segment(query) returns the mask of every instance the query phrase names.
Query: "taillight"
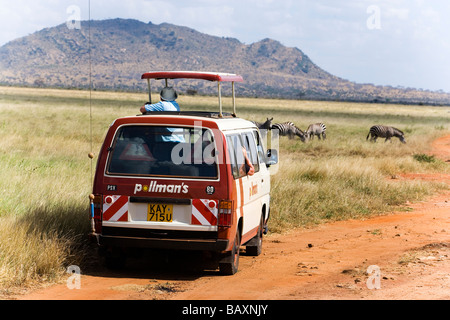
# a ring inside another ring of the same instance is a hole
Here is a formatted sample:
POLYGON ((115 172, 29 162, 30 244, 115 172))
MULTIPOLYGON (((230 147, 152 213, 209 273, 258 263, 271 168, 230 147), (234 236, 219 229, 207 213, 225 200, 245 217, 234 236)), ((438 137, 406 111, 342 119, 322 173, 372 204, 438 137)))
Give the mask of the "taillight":
POLYGON ((218 225, 221 227, 231 227, 232 225, 233 209, 233 201, 231 200, 221 200, 219 203, 218 221, 218 225))

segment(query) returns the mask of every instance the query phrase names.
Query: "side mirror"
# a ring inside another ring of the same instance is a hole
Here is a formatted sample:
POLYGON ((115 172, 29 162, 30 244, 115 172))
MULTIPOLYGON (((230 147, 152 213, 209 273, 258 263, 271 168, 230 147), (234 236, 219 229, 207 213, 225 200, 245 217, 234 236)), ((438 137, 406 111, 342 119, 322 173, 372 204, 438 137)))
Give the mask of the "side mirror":
POLYGON ((272 165, 278 164, 279 159, 278 158, 278 151, 275 149, 269 149, 267 152, 266 163, 267 167, 270 167, 272 165))

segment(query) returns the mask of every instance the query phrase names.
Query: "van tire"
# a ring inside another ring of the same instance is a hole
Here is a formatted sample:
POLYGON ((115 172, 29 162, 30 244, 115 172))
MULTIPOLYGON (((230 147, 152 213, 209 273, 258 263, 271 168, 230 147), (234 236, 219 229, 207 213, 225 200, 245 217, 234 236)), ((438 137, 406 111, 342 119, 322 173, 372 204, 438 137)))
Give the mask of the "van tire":
POLYGON ((249 256, 259 256, 262 252, 262 247, 264 228, 264 218, 262 215, 261 219, 260 224, 258 228, 257 235, 253 238, 250 241, 246 247, 246 254, 249 256))
POLYGON ((219 269, 221 274, 226 275, 233 275, 238 272, 239 263, 240 239, 240 234, 238 229, 236 232, 236 236, 234 241, 232 250, 229 252, 227 252, 225 258, 226 262, 220 262, 219 265, 219 269))

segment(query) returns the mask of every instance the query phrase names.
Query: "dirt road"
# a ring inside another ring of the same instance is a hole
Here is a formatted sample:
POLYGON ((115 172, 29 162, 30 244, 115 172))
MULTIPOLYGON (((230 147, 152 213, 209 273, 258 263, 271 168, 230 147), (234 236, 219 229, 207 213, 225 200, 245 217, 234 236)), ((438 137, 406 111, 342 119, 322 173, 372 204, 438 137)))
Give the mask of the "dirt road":
MULTIPOLYGON (((128 271, 114 273, 99 269, 98 273, 81 274, 81 289, 70 290, 65 282, 14 298, 21 299, 51 299, 127 300, 150 299, 197 300, 282 300, 325 299, 450 299, 450 192, 445 192, 424 202, 409 204, 407 211, 389 214, 361 221, 352 220, 330 223, 307 229, 297 229, 285 234, 268 235, 264 240, 263 253, 260 257, 241 256, 240 270, 235 276, 223 277, 212 271, 208 272, 185 271, 184 265, 168 265, 156 267, 138 262, 132 265, 128 271), (370 266, 374 272, 366 274, 370 266)), ((450 135, 435 141, 432 153, 446 162, 450 162, 450 135)), ((431 175, 414 174, 398 178, 403 179, 431 179, 450 183, 450 175, 441 174, 431 175)))

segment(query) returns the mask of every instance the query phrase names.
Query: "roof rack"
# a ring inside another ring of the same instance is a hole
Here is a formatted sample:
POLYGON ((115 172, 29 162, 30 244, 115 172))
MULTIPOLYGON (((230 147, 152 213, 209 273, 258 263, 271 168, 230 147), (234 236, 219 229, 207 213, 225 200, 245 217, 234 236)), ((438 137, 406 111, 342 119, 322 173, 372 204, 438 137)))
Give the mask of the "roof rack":
POLYGON ((212 81, 218 81, 219 110, 218 117, 220 118, 224 116, 222 109, 221 82, 231 82, 232 86, 232 90, 233 112, 232 116, 236 118, 236 110, 235 87, 235 82, 243 82, 242 76, 234 74, 227 73, 207 72, 185 71, 156 71, 152 72, 144 73, 141 77, 141 79, 146 79, 148 84, 149 96, 149 101, 151 104, 151 79, 161 80, 165 80, 165 86, 168 87, 168 79, 196 79, 212 81))
POLYGON ((137 115, 140 116, 146 116, 150 115, 154 116, 167 115, 174 115, 193 116, 211 118, 234 118, 237 116, 234 114, 228 113, 224 113, 220 114, 219 112, 197 111, 151 111, 153 112, 137 115))

